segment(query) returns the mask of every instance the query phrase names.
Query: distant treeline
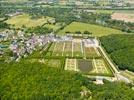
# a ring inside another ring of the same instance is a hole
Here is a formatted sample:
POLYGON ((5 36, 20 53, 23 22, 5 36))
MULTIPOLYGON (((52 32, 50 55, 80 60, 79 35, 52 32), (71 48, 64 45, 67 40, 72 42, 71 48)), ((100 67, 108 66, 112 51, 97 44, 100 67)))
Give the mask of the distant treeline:
POLYGON ((44 16, 48 16, 53 17, 56 19, 56 22, 63 22, 67 24, 65 25, 67 25, 74 21, 84 22, 88 23, 95 24, 99 25, 113 28, 117 29, 130 33, 130 32, 134 32, 134 23, 129 23, 128 21, 128 23, 121 21, 113 20, 112 21, 111 16, 110 14, 94 13, 90 12, 92 13, 83 12, 79 13, 79 9, 69 8, 62 8, 44 7, 41 6, 37 7, 23 6, 19 5, 19 6, 14 5, 10 5, 8 8, 8 6, 4 7, 0 7, 0 17, 5 17, 3 16, 7 17, 7 14, 15 13, 16 11, 20 12, 24 12, 30 14, 32 17, 33 18, 44 16))

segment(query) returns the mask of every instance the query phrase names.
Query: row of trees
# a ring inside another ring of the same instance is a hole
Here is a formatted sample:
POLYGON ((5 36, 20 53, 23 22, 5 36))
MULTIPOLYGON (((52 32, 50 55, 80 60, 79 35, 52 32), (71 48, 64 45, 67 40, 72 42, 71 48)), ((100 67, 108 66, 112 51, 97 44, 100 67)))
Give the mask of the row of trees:
POLYGON ((36 26, 38 27, 27 28, 25 32, 28 33, 33 33, 40 34, 44 34, 53 32, 53 29, 50 29, 46 27, 40 26, 36 26))
POLYGON ((6 29, 10 28, 10 25, 2 21, 0 21, 0 29, 6 29))
POLYGON ((102 25, 104 26, 113 28, 121 30, 125 32, 131 33, 129 32, 134 32, 134 23, 127 22, 116 20, 111 19, 111 14, 101 14, 103 13, 100 14, 96 13, 92 13, 89 15, 88 13, 84 12, 80 15, 81 17, 81 18, 77 20, 79 21, 87 23, 90 23, 102 25))
MULTIPOLYGON (((77 34, 83 34, 92 35, 92 33, 88 31, 80 32, 82 31, 76 31, 73 33, 77 34)), ((64 32, 66 33, 69 34, 67 33, 71 33, 73 32, 68 31, 64 32)))

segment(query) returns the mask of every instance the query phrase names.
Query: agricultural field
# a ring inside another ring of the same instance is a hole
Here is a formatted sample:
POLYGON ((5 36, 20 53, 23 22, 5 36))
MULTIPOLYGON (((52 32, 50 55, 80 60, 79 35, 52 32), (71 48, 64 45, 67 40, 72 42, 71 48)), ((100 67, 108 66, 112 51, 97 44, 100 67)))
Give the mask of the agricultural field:
POLYGON ((113 13, 111 16, 112 19, 119 20, 127 22, 134 22, 134 14, 132 13, 127 14, 129 13, 123 13, 119 12, 121 13, 113 13))
POLYGON ((76 31, 80 31, 82 34, 84 31, 88 31, 91 32, 93 36, 98 36, 99 37, 108 35, 113 34, 122 34, 126 33, 119 30, 114 29, 101 26, 97 25, 90 24, 79 22, 72 22, 71 24, 67 26, 62 30, 57 33, 63 35, 67 33, 65 32, 70 32, 72 34, 73 32, 73 35, 76 31))
POLYGON ((23 15, 20 15, 12 17, 6 21, 5 22, 12 25, 16 28, 20 28, 24 26, 29 27, 33 27, 40 26, 46 23, 47 23, 48 19, 52 18, 50 17, 46 17, 48 16, 35 19, 32 19, 30 15, 26 14, 21 14, 23 15))

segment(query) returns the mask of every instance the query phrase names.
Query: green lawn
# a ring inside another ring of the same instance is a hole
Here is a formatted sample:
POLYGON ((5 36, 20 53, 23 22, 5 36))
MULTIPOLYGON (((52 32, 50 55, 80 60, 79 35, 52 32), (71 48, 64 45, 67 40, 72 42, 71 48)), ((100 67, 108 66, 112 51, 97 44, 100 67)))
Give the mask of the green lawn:
POLYGON ((7 23, 13 25, 17 28, 21 28, 24 24, 26 27, 34 27, 44 25, 42 24, 47 23, 47 20, 51 17, 43 17, 36 19, 31 19, 31 16, 27 14, 23 14, 21 15, 15 16, 10 19, 6 21, 7 23))
POLYGON ((71 24, 66 27, 62 30, 57 33, 62 35, 66 34, 67 30, 68 31, 73 33, 77 31, 85 32, 83 31, 88 31, 93 33, 93 36, 99 36, 99 37, 112 34, 121 34, 125 33, 119 30, 114 29, 101 26, 97 25, 90 24, 78 22, 72 22, 71 24))
POLYGON ((130 14, 134 14, 134 10, 116 10, 113 12, 118 13, 130 14))
POLYGON ((53 24, 45 24, 44 27, 46 27, 50 29, 53 29, 54 31, 58 30, 61 26, 60 23, 56 23, 55 25, 53 24))
POLYGON ((115 11, 111 10, 97 10, 94 12, 101 14, 111 14, 115 11))

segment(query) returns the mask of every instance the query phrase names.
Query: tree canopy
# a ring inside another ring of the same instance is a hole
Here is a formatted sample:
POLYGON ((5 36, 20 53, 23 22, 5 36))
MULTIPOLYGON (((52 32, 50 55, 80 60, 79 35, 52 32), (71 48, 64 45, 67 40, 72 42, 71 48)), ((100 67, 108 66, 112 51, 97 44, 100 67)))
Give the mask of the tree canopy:
POLYGON ((119 68, 124 70, 127 69, 134 72, 134 35, 111 35, 109 36, 105 36, 100 38, 102 44, 106 50, 110 55, 113 60, 118 66, 119 68))

